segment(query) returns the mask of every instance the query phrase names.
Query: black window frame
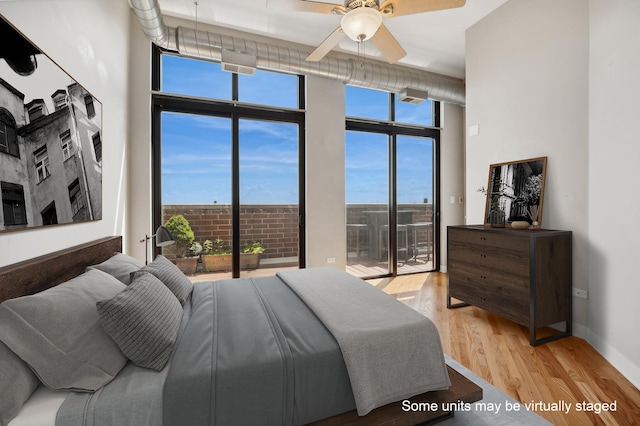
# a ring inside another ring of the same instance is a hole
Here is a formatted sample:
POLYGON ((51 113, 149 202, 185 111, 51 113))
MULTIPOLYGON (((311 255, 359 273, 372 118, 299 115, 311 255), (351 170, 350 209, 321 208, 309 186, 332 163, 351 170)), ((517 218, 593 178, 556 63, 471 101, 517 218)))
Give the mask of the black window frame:
MULTIPOLYGON (((232 93, 231 100, 223 100, 208 98, 200 98, 161 92, 161 69, 162 55, 173 53, 154 45, 152 51, 152 126, 151 130, 152 158, 152 230, 162 225, 161 150, 161 116, 163 112, 183 113, 225 118, 231 119, 232 135, 232 247, 233 258, 232 275, 235 278, 240 276, 240 201, 239 120, 249 119, 298 124, 298 151, 299 185, 298 189, 299 199, 298 203, 299 247, 298 259, 300 269, 306 266, 305 239, 305 212, 306 198, 304 177, 306 176, 305 165, 305 76, 298 75, 298 109, 249 104, 244 104, 238 100, 238 74, 232 73, 232 93)), ((160 248, 154 247, 154 256, 160 253, 160 248)))
MULTIPOLYGON (((439 230, 440 214, 440 177, 441 103, 433 100, 433 126, 423 126, 395 121, 395 107, 396 95, 388 92, 388 108, 389 114, 388 121, 350 116, 345 116, 345 125, 346 131, 354 131, 388 135, 389 171, 389 230, 397 228, 397 161, 396 157, 398 136, 414 136, 434 139, 434 197, 433 202, 434 234, 434 271, 439 271, 439 266, 435 259, 440 249, 440 234, 439 230)), ((389 273, 380 276, 398 276, 398 267, 397 250, 389 250, 389 273)), ((397 232, 389 232, 389 247, 397 247, 397 232)), ((376 278, 375 275, 367 278, 376 278)))

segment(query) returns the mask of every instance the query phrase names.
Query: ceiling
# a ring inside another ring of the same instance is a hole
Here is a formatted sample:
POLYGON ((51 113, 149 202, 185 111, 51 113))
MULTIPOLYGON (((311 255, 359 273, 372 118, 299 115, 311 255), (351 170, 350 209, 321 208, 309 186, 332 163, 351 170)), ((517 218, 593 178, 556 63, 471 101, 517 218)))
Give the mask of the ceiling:
MULTIPOLYGON (((340 16, 290 11, 268 0, 158 0, 163 14, 191 20, 196 20, 196 1, 198 22, 308 45, 312 48, 319 44, 340 25, 340 16)), ((506 2, 508 0, 467 0, 466 5, 460 8, 385 19, 384 24, 408 53, 399 63, 438 73, 460 78, 465 77, 465 30, 506 2)), ((345 37, 335 49, 343 52, 357 54, 357 43, 345 37)), ((373 43, 365 43, 365 55, 383 60, 373 43)), ((319 0, 325 3, 343 3, 339 0, 331 1, 319 0)))

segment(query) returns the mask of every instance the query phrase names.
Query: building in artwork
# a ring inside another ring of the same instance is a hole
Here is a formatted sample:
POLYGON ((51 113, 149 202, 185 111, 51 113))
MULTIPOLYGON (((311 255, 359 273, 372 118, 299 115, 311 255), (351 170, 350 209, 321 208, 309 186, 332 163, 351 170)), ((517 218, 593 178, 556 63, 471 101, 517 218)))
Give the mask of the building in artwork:
POLYGON ((0 231, 28 227, 101 219, 102 211, 102 179, 101 104, 96 100, 76 82, 50 95, 55 109, 51 113, 43 99, 35 99, 25 104, 23 94, 0 77, 0 183, 2 194, 2 209, 0 215, 0 231))

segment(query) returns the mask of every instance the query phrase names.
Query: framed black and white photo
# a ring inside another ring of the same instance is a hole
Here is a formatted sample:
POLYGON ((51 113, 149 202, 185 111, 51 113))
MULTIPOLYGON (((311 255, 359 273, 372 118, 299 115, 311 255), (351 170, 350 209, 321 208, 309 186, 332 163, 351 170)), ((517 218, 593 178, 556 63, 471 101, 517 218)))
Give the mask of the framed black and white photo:
POLYGON ((0 14, 0 118, 0 181, 2 200, 0 219, 0 232, 52 225, 98 220, 102 219, 102 105, 97 99, 70 76, 0 14))
POLYGON ((491 223, 491 213, 497 211, 502 212, 507 223, 516 222, 527 222, 536 226, 541 223, 546 173, 547 156, 530 159, 500 163, 490 165, 488 185, 486 191, 485 224, 491 223))

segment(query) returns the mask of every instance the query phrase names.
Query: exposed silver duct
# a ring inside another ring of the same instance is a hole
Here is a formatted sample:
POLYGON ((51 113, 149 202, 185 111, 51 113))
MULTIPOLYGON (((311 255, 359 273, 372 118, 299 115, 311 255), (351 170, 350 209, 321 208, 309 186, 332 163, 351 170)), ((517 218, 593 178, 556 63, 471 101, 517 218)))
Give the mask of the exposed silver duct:
POLYGON ((130 5, 137 17, 143 31, 148 38, 154 43, 167 49, 176 50, 175 43, 175 30, 168 27, 164 24, 160 7, 157 0, 129 0, 130 5))
POLYGON ((242 38, 183 27, 171 28, 165 26, 157 0, 129 0, 139 20, 145 34, 156 44, 190 57, 220 61, 223 49, 255 55, 257 68, 306 75, 311 75, 340 80, 346 84, 362 87, 383 90, 396 93, 408 88, 427 91, 431 99, 462 105, 465 105, 465 87, 461 80, 411 68, 370 61, 361 62, 357 60, 328 55, 319 62, 308 62, 304 60, 312 50, 303 51, 284 46, 255 41, 242 38))

